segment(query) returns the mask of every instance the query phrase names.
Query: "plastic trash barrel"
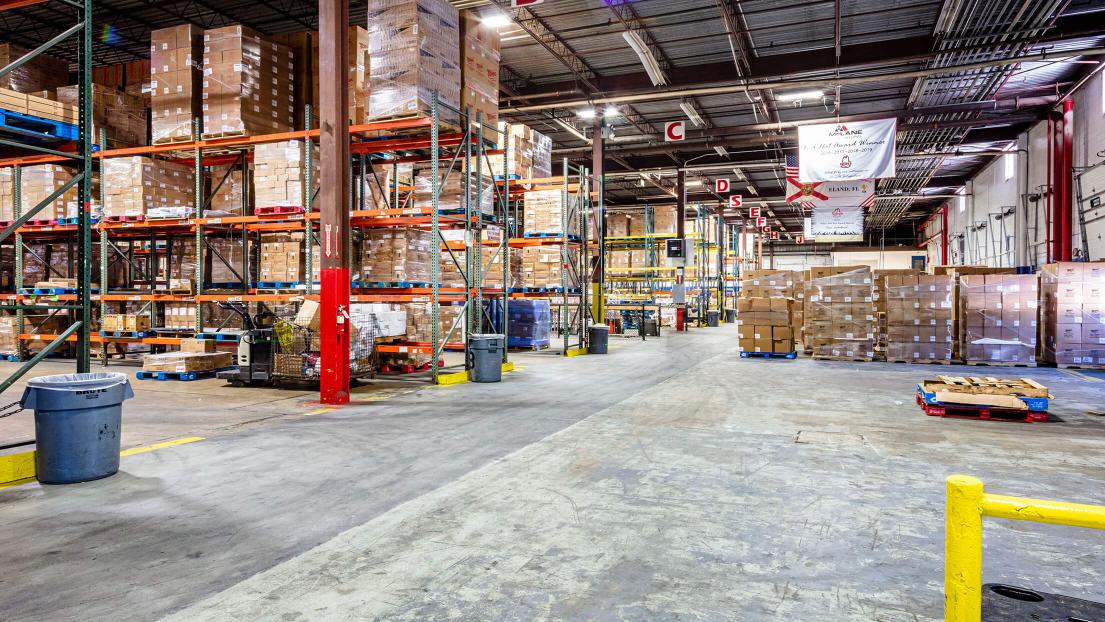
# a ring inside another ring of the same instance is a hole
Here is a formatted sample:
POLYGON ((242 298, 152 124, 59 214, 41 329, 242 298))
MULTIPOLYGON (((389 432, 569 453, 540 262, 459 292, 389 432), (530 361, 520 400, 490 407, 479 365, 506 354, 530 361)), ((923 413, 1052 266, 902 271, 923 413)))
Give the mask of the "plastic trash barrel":
POLYGON ((46 484, 64 484, 95 480, 115 474, 119 469, 122 402, 135 396, 127 376, 120 373, 91 373, 44 376, 28 381, 20 406, 35 410, 36 476, 39 482, 46 484))
POLYGON ((712 327, 718 327, 719 325, 720 312, 716 310, 707 310, 707 326, 712 327))
POLYGON ((588 354, 608 354, 609 328, 606 324, 591 324, 588 330, 588 354))
POLYGON ((502 377, 502 360, 505 337, 500 334, 471 334, 468 339, 468 354, 470 366, 470 377, 473 382, 484 383, 500 382, 502 377))
POLYGON ((734 309, 725 309, 725 321, 728 323, 735 323, 737 316, 737 311, 734 309))

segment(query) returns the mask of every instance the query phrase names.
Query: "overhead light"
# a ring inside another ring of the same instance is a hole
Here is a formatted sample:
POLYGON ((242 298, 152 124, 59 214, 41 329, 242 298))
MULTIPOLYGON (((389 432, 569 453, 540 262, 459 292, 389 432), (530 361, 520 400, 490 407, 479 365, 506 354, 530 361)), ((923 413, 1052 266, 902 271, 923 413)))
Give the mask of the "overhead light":
POLYGON ((667 84, 667 81, 663 74, 656 59, 641 37, 635 31, 625 31, 622 35, 625 40, 637 54, 650 80, 654 86, 659 86, 667 84))
POLYGON ((728 153, 724 147, 722 146, 715 146, 714 149, 716 153, 720 156, 724 157, 728 157, 728 153))
POLYGON ((705 125, 704 121, 695 108, 690 104, 686 102, 681 102, 679 106, 686 116, 696 126, 701 126, 705 125))
POLYGON ((686 181, 684 185, 686 186, 684 187, 693 187, 702 186, 703 182, 700 180, 692 180, 690 181, 686 181))
POLYGON ((741 181, 745 181, 746 179, 741 169, 739 168, 733 168, 733 171, 737 179, 741 181))
POLYGON ((596 115, 595 109, 584 109, 577 112, 578 116, 583 119, 594 119, 596 115))
POLYGON ((613 106, 607 106, 604 111, 604 117, 610 118, 619 116, 620 112, 618 108, 613 106))
POLYGON ((807 90, 805 91, 797 91, 779 94, 778 98, 783 101, 798 101, 808 99, 820 99, 824 97, 824 93, 820 90, 807 90))
POLYGON ((485 15, 480 18, 482 24, 487 27, 497 29, 507 27, 512 23, 510 17, 504 13, 494 12, 485 15))
POLYGON ((757 189, 756 191, 755 187, 749 184, 750 185, 746 185, 746 190, 750 195, 757 196, 758 194, 757 189))

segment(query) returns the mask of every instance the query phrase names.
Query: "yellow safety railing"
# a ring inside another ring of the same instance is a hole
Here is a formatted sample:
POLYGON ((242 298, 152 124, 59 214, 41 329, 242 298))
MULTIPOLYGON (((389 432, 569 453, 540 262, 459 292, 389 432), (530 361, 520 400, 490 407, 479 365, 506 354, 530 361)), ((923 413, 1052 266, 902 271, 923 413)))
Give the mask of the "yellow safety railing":
POLYGON ((997 495, 985 493, 981 480, 965 475, 951 475, 946 481, 945 612, 945 622, 979 622, 981 618, 982 590, 982 520, 984 516, 1097 529, 1105 529, 1105 507, 1045 500, 997 495))

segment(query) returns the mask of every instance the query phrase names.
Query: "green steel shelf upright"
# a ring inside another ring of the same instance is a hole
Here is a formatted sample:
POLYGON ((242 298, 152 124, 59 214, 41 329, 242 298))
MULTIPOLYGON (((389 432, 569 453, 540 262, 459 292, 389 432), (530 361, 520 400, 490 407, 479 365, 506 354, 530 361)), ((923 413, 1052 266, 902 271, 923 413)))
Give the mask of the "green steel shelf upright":
MULTIPOLYGON (((18 165, 14 170, 16 219, 0 233, 0 243, 15 234, 18 228, 35 217, 40 211, 75 186, 78 190, 78 221, 77 294, 75 303, 49 306, 27 305, 17 298, 16 304, 2 305, 0 309, 16 311, 19 332, 23 330, 23 311, 31 309, 69 311, 74 319, 70 326, 0 384, 1 393, 73 335, 77 335, 76 372, 87 373, 90 368, 90 333, 92 313, 92 230, 91 213, 93 144, 91 99, 92 71, 92 0, 42 0, 52 2, 61 2, 77 10, 75 22, 53 37, 0 69, 0 77, 8 74, 37 57, 75 37, 77 44, 77 76, 79 88, 79 131, 75 151, 69 152, 37 144, 0 137, 0 146, 20 149, 39 154, 63 158, 78 170, 73 177, 43 201, 25 211, 21 209, 20 172, 18 165)), ((22 236, 15 235, 17 284, 22 287, 22 236)), ((0 4, 0 11, 9 7, 0 4)), ((13 6, 25 6, 24 2, 13 6)))

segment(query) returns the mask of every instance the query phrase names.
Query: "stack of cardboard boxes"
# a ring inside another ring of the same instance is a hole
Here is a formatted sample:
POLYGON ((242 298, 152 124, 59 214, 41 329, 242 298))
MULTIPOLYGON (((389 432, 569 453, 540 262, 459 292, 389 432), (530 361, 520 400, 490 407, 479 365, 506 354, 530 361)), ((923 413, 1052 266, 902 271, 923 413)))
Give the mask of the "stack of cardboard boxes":
MULTIPOLYGON (((442 250, 441 263, 442 286, 446 287, 459 288, 465 287, 466 281, 460 269, 466 269, 467 251, 454 249, 451 256, 447 251, 442 250), (455 262, 452 257, 456 258, 455 262)), ((503 288, 503 266, 502 259, 504 251, 496 247, 482 246, 481 251, 481 268, 483 276, 482 285, 487 288, 503 288)), ((523 249, 511 248, 506 250, 509 258, 509 287, 521 287, 523 282, 523 249)))
MULTIPOLYGON (((653 213, 653 233, 660 234, 674 234, 677 232, 676 211, 674 206, 663 206, 654 208, 653 213)), ((690 231, 688 228, 684 231, 690 231)))
POLYGON ((871 361, 875 358, 876 337, 878 328, 874 300, 874 286, 871 268, 866 266, 850 266, 846 267, 822 267, 808 269, 805 281, 805 298, 804 331, 808 335, 812 355, 817 358, 871 361))
MULTIPOLYGON (((296 207, 302 209, 305 205, 306 171, 305 152, 303 142, 298 140, 285 141, 257 145, 254 151, 254 169, 253 180, 255 208, 284 207, 296 207)), ((318 145, 312 141, 312 187, 317 188, 319 177, 318 145)))
POLYGON ((431 278, 431 259, 433 238, 431 232, 417 229, 401 228, 365 229, 362 246, 361 271, 361 281, 391 283, 404 281, 422 283, 429 283, 431 278))
MULTIPOLYGON (((537 246, 522 248, 522 285, 526 287, 549 288, 562 288, 566 279, 569 290, 579 288, 579 284, 571 270, 565 268, 562 256, 562 246, 537 246)), ((568 248, 568 262, 574 265, 579 251, 576 249, 568 248)))
MULTIPOLYGON (((22 185, 21 190, 21 210, 24 215, 47 198, 73 178, 73 171, 66 167, 54 164, 43 164, 23 167, 21 174, 22 185)), ((63 218, 75 217, 79 214, 77 205, 78 189, 75 183, 60 196, 34 215, 31 220, 49 220, 63 218)), ((0 182, 13 179, 9 169, 2 169, 7 173, 0 182)))
MULTIPOLYGON (((243 172, 240 165, 227 166, 223 165, 214 165, 209 167, 208 179, 211 190, 211 198, 209 206, 204 213, 208 216, 227 215, 243 215, 243 209, 244 190, 243 183, 243 172)), ((251 176, 247 175, 247 181, 252 182, 251 176)), ((245 206, 247 214, 249 206, 245 206)), ((248 196, 252 197, 252 191, 248 196)))
POLYGON ((56 94, 52 91, 47 91, 36 94, 27 94, 0 88, 0 109, 41 118, 72 124, 79 124, 79 112, 77 107, 73 104, 56 101, 56 94))
POLYGON ((150 96, 152 143, 157 144, 188 141, 193 140, 193 121, 200 116, 203 97, 203 31, 190 24, 151 31, 150 96))
POLYGON ((499 30, 482 24, 479 15, 472 11, 465 11, 461 19, 462 35, 461 59, 462 71, 461 110, 469 111, 471 123, 476 123, 478 114, 482 129, 477 129, 486 139, 497 145, 500 141, 498 130, 498 109, 500 46, 499 30))
POLYGON ((151 324, 149 315, 145 314, 104 314, 101 319, 101 330, 108 332, 122 332, 143 333, 150 330, 151 324))
POLYGON ((934 363, 948 363, 952 361, 954 337, 953 277, 944 275, 914 275, 900 274, 883 276, 886 314, 886 359, 893 362, 934 363))
POLYGON ((554 235, 563 236, 566 230, 569 236, 579 236, 579 210, 574 207, 576 200, 575 196, 570 193, 566 196, 564 190, 537 190, 524 192, 524 231, 527 235, 532 234, 554 235), (565 220, 568 226, 565 230, 565 220))
POLYGON ((224 288, 240 285, 243 279, 248 279, 248 271, 244 265, 245 261, 245 246, 240 239, 217 237, 207 237, 205 243, 209 249, 207 256, 206 263, 210 270, 209 286, 216 285, 224 288))
POLYGON ((288 131, 293 127, 295 115, 292 85, 294 78, 294 65, 291 51, 285 46, 271 42, 245 27, 235 25, 204 31, 203 80, 203 137, 208 138, 263 134, 288 131))
POLYGON ((1064 262, 1044 266, 1041 271, 1044 360, 1062 367, 1071 367, 1101 369, 1105 367, 1105 262, 1081 263, 1064 262))
MULTIPOLYGON (((69 71, 67 62, 47 54, 41 54, 0 77, 0 87, 23 93, 35 93, 54 89, 65 85, 68 79, 69 71)), ((0 43, 0 66, 5 67, 25 56, 30 50, 10 43, 0 43)))
MULTIPOLYGON (((92 135, 96 144, 100 143, 101 129, 106 139, 106 147, 117 148, 122 147, 143 146, 147 144, 147 114, 144 101, 140 98, 109 87, 92 84, 92 116, 93 124, 92 135)), ((78 86, 65 86, 57 89, 57 101, 78 109, 80 90, 78 86)))
POLYGON ((304 260, 303 255, 304 233, 279 233, 261 235, 260 253, 258 267, 258 285, 273 287, 272 283, 280 283, 301 284, 304 280, 304 260))
POLYGON ((795 276, 793 272, 784 270, 748 270, 742 275, 741 290, 737 302, 737 314, 739 350, 746 353, 763 353, 788 354, 796 351, 792 312, 795 276))
POLYGON ((1004 364, 1032 366, 1036 364, 1039 300, 1039 275, 990 274, 986 275, 962 275, 959 281, 960 327, 960 353, 966 363, 1004 364))
MULTIPOLYGON (((467 198, 466 193, 470 193, 472 202, 471 212, 479 211, 488 215, 493 214, 495 194, 494 180, 486 175, 479 179, 473 174, 469 177, 466 185, 465 174, 459 170, 459 165, 451 170, 448 165, 442 165, 439 170, 438 181, 438 211, 462 213, 465 209, 467 198)), ((413 191, 413 207, 429 213, 433 206, 434 188, 431 167, 421 167, 414 170, 413 191)))
POLYGON ((514 179, 536 179, 552 177, 552 146, 551 139, 525 125, 500 122, 500 135, 505 136, 506 143, 504 154, 490 155, 486 160, 490 175, 501 178, 503 174, 504 160, 509 169, 508 174, 514 179))
POLYGON ((108 158, 103 161, 103 170, 105 195, 103 199, 102 216, 107 217, 148 216, 155 217, 187 217, 192 215, 195 179, 192 167, 167 161, 140 156, 108 158))
MULTIPOLYGON (((276 34, 272 38, 275 42, 286 46, 292 51, 295 69, 295 79, 293 83, 296 127, 304 127, 303 115, 306 105, 311 105, 313 113, 312 127, 318 127, 320 96, 319 76, 320 66, 319 33, 315 31, 276 34)), ((347 46, 349 57, 348 83, 350 123, 356 125, 365 123, 367 119, 370 60, 368 30, 359 26, 351 26, 348 31, 347 46)))
POLYGON ((432 95, 436 90, 439 101, 446 106, 439 107, 439 119, 454 123, 459 120, 454 110, 459 109, 461 84, 459 15, 457 9, 444 0, 368 0, 367 22, 370 60, 369 119, 376 120, 412 116, 430 116, 432 95))

